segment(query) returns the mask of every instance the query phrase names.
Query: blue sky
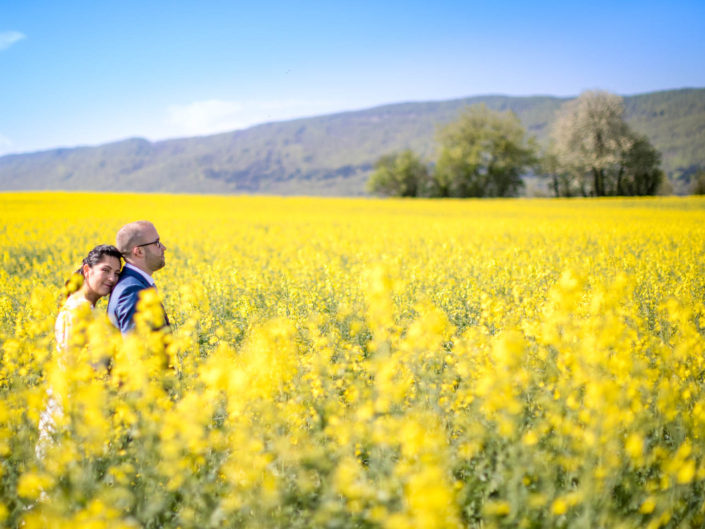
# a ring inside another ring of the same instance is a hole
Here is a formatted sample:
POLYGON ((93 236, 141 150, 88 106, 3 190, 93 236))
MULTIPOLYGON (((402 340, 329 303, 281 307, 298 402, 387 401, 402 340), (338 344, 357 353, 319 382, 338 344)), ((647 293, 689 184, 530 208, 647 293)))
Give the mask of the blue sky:
POLYGON ((0 155, 66 146, 93 145, 138 136, 153 140, 208 134, 248 127, 258 123, 365 108, 392 102, 436 100, 488 94, 574 96, 587 89, 603 89, 625 95, 686 87, 705 87, 705 0, 639 1, 443 1, 311 2, 255 1, 66 1, 0 0, 0 155))

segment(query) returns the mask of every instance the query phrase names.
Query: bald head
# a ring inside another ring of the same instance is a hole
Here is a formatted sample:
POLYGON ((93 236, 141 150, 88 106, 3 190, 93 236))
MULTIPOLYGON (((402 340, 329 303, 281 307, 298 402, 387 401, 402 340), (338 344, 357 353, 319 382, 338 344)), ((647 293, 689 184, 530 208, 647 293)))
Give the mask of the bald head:
POLYGON ((157 270, 161 269, 165 263, 164 252, 166 248, 160 241, 158 232, 153 224, 148 221, 136 221, 123 226, 118 232, 116 238, 116 245, 124 257, 127 262, 141 269, 150 274, 157 270))
POLYGON ((151 233, 155 229, 153 224, 148 221, 136 221, 123 226, 118 232, 116 238, 116 245, 117 247, 123 255, 129 254, 132 249, 137 245, 142 243, 147 233, 151 233))

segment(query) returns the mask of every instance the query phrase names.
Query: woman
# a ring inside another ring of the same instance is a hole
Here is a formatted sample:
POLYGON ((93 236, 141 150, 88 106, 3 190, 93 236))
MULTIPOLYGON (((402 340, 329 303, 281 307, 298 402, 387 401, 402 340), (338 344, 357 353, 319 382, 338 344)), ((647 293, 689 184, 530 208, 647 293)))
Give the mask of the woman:
POLYGON ((83 260, 82 265, 76 272, 79 281, 69 280, 67 284, 70 293, 73 285, 78 284, 78 290, 69 294, 62 306, 58 315, 55 326, 55 334, 58 352, 65 353, 71 342, 73 329, 77 313, 88 308, 93 309, 99 298, 109 294, 117 282, 121 266, 121 255, 118 249, 111 245, 100 245, 93 248, 83 260))
MULTIPOLYGON (((58 366, 63 370, 67 367, 67 356, 71 345, 81 345, 81 336, 74 335, 81 317, 89 314, 99 299, 110 293, 117 281, 121 266, 121 255, 118 249, 111 245, 99 245, 92 249, 84 259, 81 266, 66 284, 68 295, 59 312, 55 325, 56 350, 59 355, 57 359, 58 366)), ((35 450, 38 459, 43 459, 55 430, 54 418, 63 416, 63 411, 59 397, 54 395, 51 386, 47 390, 47 406, 40 415, 39 426, 39 437, 35 450)))

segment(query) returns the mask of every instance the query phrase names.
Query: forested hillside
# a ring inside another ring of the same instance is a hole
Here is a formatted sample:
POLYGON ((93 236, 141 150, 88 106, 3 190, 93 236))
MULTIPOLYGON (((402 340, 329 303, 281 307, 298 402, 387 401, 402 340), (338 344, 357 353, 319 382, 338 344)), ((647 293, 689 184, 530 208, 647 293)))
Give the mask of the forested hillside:
MULTIPOLYGON (((460 109, 468 105, 483 103, 492 110, 513 110, 530 133, 545 142, 556 112, 566 99, 546 96, 532 97, 485 96, 446 101, 394 104, 363 110, 260 125, 244 130, 210 136, 153 142, 142 139, 132 139, 100 146, 59 149, 35 153, 9 155, 0 158, 0 190, 37 189, 161 191, 170 192, 341 195, 364 195, 364 185, 375 161, 382 155, 409 148, 430 159, 435 149, 435 136, 438 126, 455 119, 460 109)), ((705 164, 705 89, 684 89, 624 97, 626 117, 635 130, 645 134, 663 155, 663 168, 679 189, 678 181, 705 164)))

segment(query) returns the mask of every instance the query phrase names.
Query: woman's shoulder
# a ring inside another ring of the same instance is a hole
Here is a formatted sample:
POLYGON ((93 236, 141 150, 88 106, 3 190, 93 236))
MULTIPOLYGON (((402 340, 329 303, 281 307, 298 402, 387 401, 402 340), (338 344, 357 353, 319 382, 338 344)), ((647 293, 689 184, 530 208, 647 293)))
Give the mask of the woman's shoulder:
POLYGON ((80 314, 83 313, 87 315, 91 310, 91 304, 79 291, 68 297, 59 310, 55 324, 55 336, 57 344, 57 349, 60 351, 65 350, 68 344, 68 339, 73 327, 75 320, 81 318, 80 314))
POLYGON ((88 306, 90 309, 90 302, 83 296, 77 292, 68 297, 62 306, 60 311, 71 311, 75 310, 84 306, 88 306))

